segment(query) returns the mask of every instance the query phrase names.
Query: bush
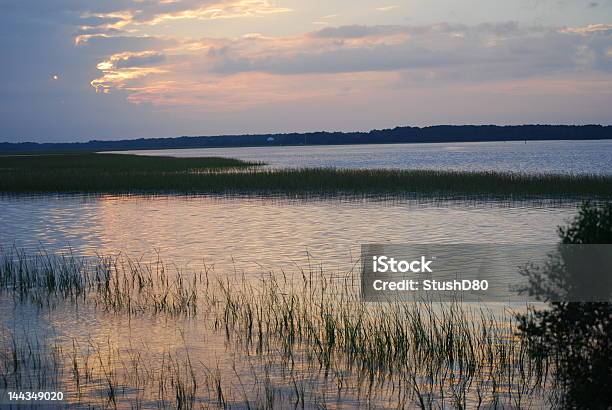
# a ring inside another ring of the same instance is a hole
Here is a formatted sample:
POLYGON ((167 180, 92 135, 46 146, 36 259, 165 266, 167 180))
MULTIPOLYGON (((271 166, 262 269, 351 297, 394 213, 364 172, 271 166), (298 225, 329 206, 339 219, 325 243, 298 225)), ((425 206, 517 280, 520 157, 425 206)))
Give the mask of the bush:
MULTIPOLYGON (((584 302, 567 302, 556 301, 548 303, 550 309, 540 310, 531 309, 527 314, 519 316, 519 329, 530 342, 532 354, 542 358, 552 359, 555 364, 556 378, 560 392, 559 404, 564 408, 578 408, 607 409, 612 407, 612 304, 605 302, 590 303, 584 302)), ((612 202, 599 206, 588 203, 584 203, 575 219, 565 227, 558 228, 562 244, 612 244, 612 202)), ((558 262, 546 264, 543 269, 526 268, 523 272, 533 285, 532 294, 545 301, 556 295, 547 294, 549 289, 558 289, 573 281, 559 275, 558 262)), ((605 266, 609 276, 612 270, 612 266, 605 266)))

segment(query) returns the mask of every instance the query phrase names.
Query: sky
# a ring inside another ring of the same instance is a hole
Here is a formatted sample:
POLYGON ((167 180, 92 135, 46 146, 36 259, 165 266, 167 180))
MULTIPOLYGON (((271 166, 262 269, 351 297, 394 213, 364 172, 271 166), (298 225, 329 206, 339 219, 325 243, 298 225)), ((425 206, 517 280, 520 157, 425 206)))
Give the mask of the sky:
POLYGON ((346 131, 442 124, 612 124, 612 0, 404 0, 0 0, 0 141, 62 142, 150 137, 316 131, 346 131))

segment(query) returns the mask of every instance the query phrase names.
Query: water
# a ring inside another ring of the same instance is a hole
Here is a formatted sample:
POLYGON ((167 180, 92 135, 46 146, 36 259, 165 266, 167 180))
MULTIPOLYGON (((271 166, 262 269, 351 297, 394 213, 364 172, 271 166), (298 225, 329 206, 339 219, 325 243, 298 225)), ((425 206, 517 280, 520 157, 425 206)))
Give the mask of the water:
MULTIPOLYGON (((394 200, 356 199, 317 200, 207 196, 41 196, 0 196, 0 244, 34 250, 43 247, 49 252, 70 251, 78 255, 113 254, 121 252, 146 261, 156 257, 156 250, 165 261, 186 269, 202 269, 202 261, 215 267, 215 274, 233 276, 234 271, 256 279, 258 273, 283 271, 290 275, 310 265, 322 264, 326 275, 339 275, 351 269, 357 260, 361 243, 556 243, 556 227, 574 214, 576 202, 427 201, 410 199, 394 200)), ((318 364, 299 352, 293 352, 296 370, 288 376, 284 356, 276 350, 245 354, 221 332, 215 331, 205 315, 194 318, 169 318, 162 315, 141 315, 132 317, 81 304, 78 308, 66 303, 49 310, 14 302, 10 295, 0 295, 0 342, 9 347, 14 336, 21 347, 39 343, 61 346, 60 359, 45 359, 45 374, 53 381, 47 388, 55 386, 73 400, 80 395, 82 402, 108 406, 108 383, 105 376, 111 368, 120 408, 129 407, 137 397, 144 407, 157 407, 160 378, 178 377, 163 365, 173 359, 184 365, 190 359, 199 383, 198 402, 205 406, 217 404, 211 380, 221 379, 227 400, 240 402, 245 396, 252 403, 265 401, 270 388, 274 390, 278 407, 295 403, 293 376, 304 393, 308 408, 325 396, 329 407, 356 407, 363 399, 359 379, 340 360, 331 378, 325 377, 318 364), (71 367, 76 359, 81 373, 95 375, 78 390, 71 367), (342 397, 336 392, 339 382, 343 387, 342 397)), ((377 407, 398 407, 391 384, 371 391, 377 407)), ((34 381, 41 372, 33 369, 34 381)), ((534 395, 535 404, 542 398, 534 395)))
POLYGON ((541 141, 515 142, 447 143, 423 144, 394 144, 360 145, 221 148, 161 150, 145 151, 124 151, 141 155, 165 155, 183 157, 217 156, 264 162, 273 167, 326 167, 351 168, 431 169, 473 171, 480 170, 537 173, 602 174, 612 174, 612 140, 601 140, 597 141, 541 141))
MULTIPOLYGON (((263 272, 296 272, 312 264, 320 264, 329 275, 351 270, 358 259, 361 243, 551 243, 558 241, 556 228, 576 214, 576 202, 423 200, 409 199, 311 199, 205 196, 116 196, 42 195, 38 196, 0 196, 0 246, 65 251, 87 256, 125 253, 134 258, 152 260, 159 254, 165 261, 184 269, 200 269, 203 263, 214 266, 217 275, 244 273, 247 278, 263 272)), ((200 385, 198 400, 204 406, 217 405, 213 380, 218 376, 222 381, 226 398, 241 401, 246 396, 253 403, 265 401, 271 385, 278 403, 294 405, 295 398, 283 403, 281 397, 291 397, 296 387, 304 388, 307 402, 311 407, 326 394, 326 407, 346 408, 362 403, 353 370, 340 363, 333 374, 326 378, 319 367, 295 352, 294 379, 286 379, 287 365, 280 350, 245 353, 221 332, 214 331, 204 315, 193 318, 170 318, 163 315, 128 316, 85 305, 60 304, 51 310, 17 302, 8 294, 0 295, 0 346, 9 346, 12 337, 60 345, 64 355, 78 354, 81 372, 89 365, 95 377, 87 383, 81 401, 114 408, 107 398, 108 383, 104 378, 110 368, 121 393, 118 408, 134 404, 134 381, 139 380, 143 407, 157 407, 158 379, 154 384, 147 377, 174 374, 163 366, 171 357, 184 363, 188 352, 200 385), (337 394, 339 384, 345 385, 342 398, 337 394)), ((219 155, 267 162, 273 166, 310 166, 521 170, 531 172, 611 173, 610 142, 560 142, 548 143, 438 144, 324 147, 254 148, 166 151, 170 155, 219 155)), ((398 407, 391 384, 374 389, 373 407, 398 407)), ((62 389, 74 399, 78 391, 72 370, 59 366, 64 371, 56 376, 62 389)))
POLYGON ((240 270, 246 272, 288 269, 313 262, 322 263, 326 268, 347 270, 358 259, 361 243, 553 243, 557 241, 556 228, 575 213, 576 203, 536 203, 528 201, 506 202, 485 201, 481 202, 402 200, 296 200, 277 198, 232 198, 213 196, 186 197, 180 196, 149 197, 104 195, 99 197, 67 196, 0 197, 0 245, 34 249, 42 247, 49 251, 70 251, 83 255, 126 253, 132 256, 150 258, 156 250, 164 260, 183 266, 204 261, 215 264, 217 270, 240 270))

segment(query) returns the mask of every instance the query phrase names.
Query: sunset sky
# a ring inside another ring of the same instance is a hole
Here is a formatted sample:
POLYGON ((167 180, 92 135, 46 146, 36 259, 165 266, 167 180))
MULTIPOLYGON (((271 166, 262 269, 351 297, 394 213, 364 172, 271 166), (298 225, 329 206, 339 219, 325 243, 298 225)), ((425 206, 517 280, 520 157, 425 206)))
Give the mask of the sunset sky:
POLYGON ((164 136, 331 130, 362 130, 408 125, 454 124, 591 123, 612 124, 612 0, 526 0, 504 1, 480 0, 324 0, 0 0, 0 43, 2 54, 0 69, 0 141, 71 141, 164 136))

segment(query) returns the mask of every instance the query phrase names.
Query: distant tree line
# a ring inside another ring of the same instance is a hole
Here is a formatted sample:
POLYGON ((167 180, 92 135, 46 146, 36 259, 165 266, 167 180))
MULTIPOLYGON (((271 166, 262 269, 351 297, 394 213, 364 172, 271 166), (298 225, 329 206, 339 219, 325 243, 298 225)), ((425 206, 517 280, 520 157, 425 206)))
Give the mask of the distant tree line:
POLYGON ((189 148, 257 146, 363 144, 402 143, 480 142, 487 141, 581 140, 612 139, 612 126, 592 125, 522 125, 518 126, 472 125, 453 126, 449 125, 439 125, 426 127, 397 127, 392 129, 372 130, 368 132, 325 132, 207 136, 189 136, 162 138, 148 138, 108 141, 92 140, 87 142, 71 143, 0 143, 0 152, 65 151, 90 151, 189 148))

